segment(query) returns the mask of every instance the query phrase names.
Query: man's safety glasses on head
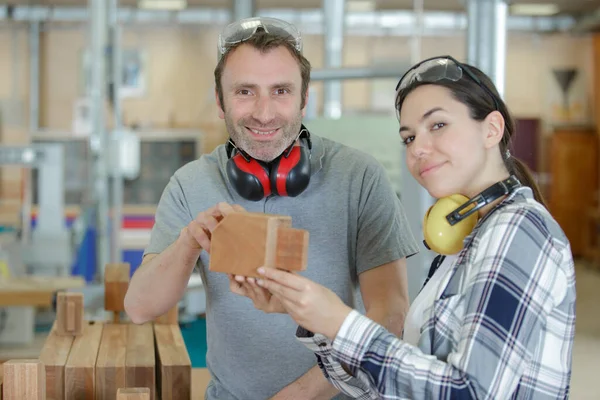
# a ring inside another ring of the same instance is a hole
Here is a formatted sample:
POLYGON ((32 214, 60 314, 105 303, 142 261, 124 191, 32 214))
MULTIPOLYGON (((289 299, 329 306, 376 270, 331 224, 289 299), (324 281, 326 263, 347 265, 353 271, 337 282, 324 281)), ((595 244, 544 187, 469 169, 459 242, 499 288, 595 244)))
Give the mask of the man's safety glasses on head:
POLYGON ((231 46, 247 40, 256 34, 259 28, 270 34, 285 38, 289 40, 298 52, 302 53, 302 39, 301 34, 295 26, 282 20, 268 17, 253 17, 237 21, 227 26, 223 31, 219 37, 218 46, 218 57, 221 58, 231 46))

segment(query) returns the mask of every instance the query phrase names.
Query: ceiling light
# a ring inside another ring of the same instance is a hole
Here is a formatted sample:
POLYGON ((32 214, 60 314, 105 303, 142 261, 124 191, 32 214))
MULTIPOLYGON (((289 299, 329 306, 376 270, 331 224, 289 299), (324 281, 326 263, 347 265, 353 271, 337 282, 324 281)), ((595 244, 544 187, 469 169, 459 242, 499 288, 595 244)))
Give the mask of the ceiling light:
POLYGON ((541 16, 548 16, 556 14, 560 11, 559 7, 555 4, 514 4, 510 6, 510 10, 513 15, 518 15, 541 16))
POLYGON ((181 10, 187 7, 187 0, 139 0, 138 5, 140 9, 165 10, 181 10))

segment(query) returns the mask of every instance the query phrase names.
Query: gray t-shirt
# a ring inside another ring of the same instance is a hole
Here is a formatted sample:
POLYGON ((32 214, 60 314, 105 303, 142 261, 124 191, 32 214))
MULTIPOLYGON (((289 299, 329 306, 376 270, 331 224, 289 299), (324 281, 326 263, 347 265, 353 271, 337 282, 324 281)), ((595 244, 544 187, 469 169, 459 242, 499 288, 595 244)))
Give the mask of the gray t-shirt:
MULTIPOLYGON (((273 197, 256 202, 247 201, 240 197, 228 181, 226 173, 227 154, 223 145, 180 168, 172 177, 159 202, 149 244, 144 254, 159 253, 176 240, 181 230, 199 213, 219 202, 241 205, 248 211, 292 216, 292 227, 309 230, 309 254, 307 270, 301 274, 334 291, 342 300, 360 311, 364 310, 358 286, 358 274, 389 262, 415 254, 419 250, 407 223, 402 205, 393 190, 382 166, 371 156, 327 139, 312 135, 311 180, 307 189, 297 197, 273 197)), ((209 257, 204 251, 197 264, 206 290, 208 351, 207 362, 212 378, 206 393, 206 399, 262 400, 272 396, 316 365, 316 357, 295 339, 297 324, 287 315, 265 313, 254 308, 251 299, 230 292, 227 274, 208 271, 209 257)))

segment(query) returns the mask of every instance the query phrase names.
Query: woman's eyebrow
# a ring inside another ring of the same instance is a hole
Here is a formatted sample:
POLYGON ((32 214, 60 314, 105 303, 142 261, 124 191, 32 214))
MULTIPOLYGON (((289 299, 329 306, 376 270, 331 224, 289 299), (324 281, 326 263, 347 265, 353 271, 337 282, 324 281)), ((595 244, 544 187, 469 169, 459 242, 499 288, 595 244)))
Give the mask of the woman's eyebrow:
MULTIPOLYGON (((441 107, 435 107, 424 113, 420 120, 420 122, 421 122, 430 116, 434 113, 440 111, 446 111, 441 107)), ((401 126, 400 128, 400 132, 406 131, 410 129, 406 126, 401 126)))

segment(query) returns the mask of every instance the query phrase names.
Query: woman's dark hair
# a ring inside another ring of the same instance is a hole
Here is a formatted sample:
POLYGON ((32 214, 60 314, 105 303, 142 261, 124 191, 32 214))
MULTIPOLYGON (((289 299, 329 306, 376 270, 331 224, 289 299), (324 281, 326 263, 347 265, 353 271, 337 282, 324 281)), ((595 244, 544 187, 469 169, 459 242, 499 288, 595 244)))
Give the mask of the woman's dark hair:
POLYGON ((426 82, 414 81, 397 93, 396 100, 396 109, 399 114, 406 98, 417 87, 428 84, 438 85, 449 89, 455 99, 469 108, 471 118, 477 121, 482 121, 492 112, 496 110, 501 113, 505 121, 504 133, 499 146, 502 158, 509 173, 515 175, 523 185, 531 188, 534 194, 535 199, 547 208, 540 190, 534 179, 530 170, 522 161, 511 155, 507 157, 508 151, 510 149, 511 141, 516 129, 514 121, 505 103, 500 96, 495 86, 489 77, 476 67, 466 64, 462 64, 485 86, 485 90, 479 83, 469 77, 467 73, 463 73, 462 77, 456 81, 444 79, 433 82, 426 82))

